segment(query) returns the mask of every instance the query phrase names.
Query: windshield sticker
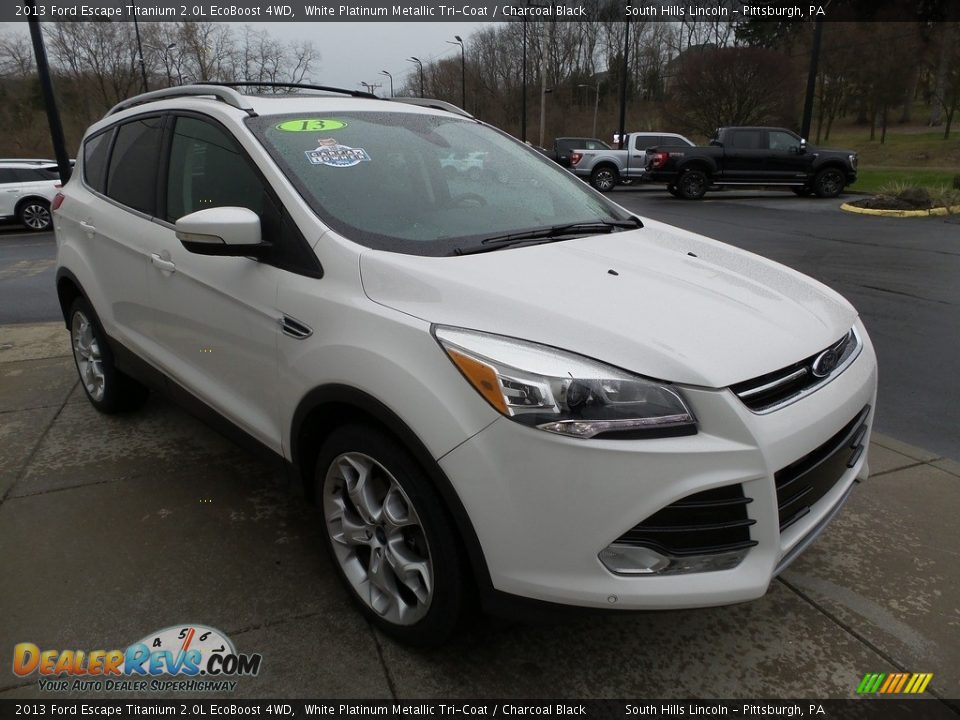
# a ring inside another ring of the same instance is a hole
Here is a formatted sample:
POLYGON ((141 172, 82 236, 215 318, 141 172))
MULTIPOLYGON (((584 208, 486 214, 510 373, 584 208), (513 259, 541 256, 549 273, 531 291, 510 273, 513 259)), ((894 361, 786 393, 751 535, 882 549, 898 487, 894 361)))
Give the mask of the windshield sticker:
POLYGON ((343 121, 334 119, 326 119, 310 118, 308 119, 295 119, 286 121, 276 125, 276 129, 285 132, 315 132, 337 130, 347 127, 347 123, 343 121))
POLYGON ((372 159, 363 148, 353 148, 340 144, 337 140, 330 138, 320 138, 316 149, 305 151, 305 155, 311 164, 318 165, 324 165, 332 167, 350 167, 372 159))

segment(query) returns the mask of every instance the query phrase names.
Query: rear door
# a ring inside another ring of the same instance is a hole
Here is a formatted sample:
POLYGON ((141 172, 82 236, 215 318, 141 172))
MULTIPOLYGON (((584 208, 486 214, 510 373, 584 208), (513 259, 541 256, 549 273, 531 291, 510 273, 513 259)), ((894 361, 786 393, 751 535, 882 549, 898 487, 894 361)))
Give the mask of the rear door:
POLYGON ((9 217, 14 215, 17 203, 21 195, 21 184, 15 168, 0 168, 0 217, 9 217))
POLYGON ((723 180, 735 182, 760 182, 766 178, 765 158, 769 150, 765 148, 763 130, 744 128, 729 131, 724 140, 724 149, 721 174, 723 180))

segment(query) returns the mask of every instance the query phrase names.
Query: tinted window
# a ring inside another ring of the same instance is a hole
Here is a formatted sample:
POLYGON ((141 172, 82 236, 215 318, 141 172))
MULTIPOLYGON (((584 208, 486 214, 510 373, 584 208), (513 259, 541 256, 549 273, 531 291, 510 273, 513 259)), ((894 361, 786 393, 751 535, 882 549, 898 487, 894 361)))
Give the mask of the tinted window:
POLYGON ((11 168, 0 168, 0 183, 15 183, 20 181, 18 177, 15 169, 11 168))
POLYGON ((172 144, 167 189, 167 220, 173 222, 183 216, 202 209, 225 206, 245 207, 262 215, 264 200, 264 188, 259 178, 232 137, 214 125, 191 117, 177 118, 172 144))
POLYGON ((760 149, 760 131, 752 130, 744 130, 740 131, 731 131, 731 146, 740 149, 760 149))
POLYGON ((768 147, 772 150, 790 150, 799 146, 799 139, 794 136, 790 133, 783 131, 768 131, 768 147))
POLYGON ((162 133, 162 118, 155 117, 136 120, 122 125, 118 128, 110 161, 106 194, 122 204, 149 214, 154 214, 156 187, 156 180, 162 133))
POLYGON ((106 175, 105 171, 109 149, 111 132, 109 131, 90 138, 84 143, 83 158, 83 169, 84 179, 89 186, 99 192, 104 192, 106 175))
POLYGON ((15 170, 20 181, 28 183, 42 182, 59 179, 59 174, 48 170, 37 168, 24 168, 15 170))

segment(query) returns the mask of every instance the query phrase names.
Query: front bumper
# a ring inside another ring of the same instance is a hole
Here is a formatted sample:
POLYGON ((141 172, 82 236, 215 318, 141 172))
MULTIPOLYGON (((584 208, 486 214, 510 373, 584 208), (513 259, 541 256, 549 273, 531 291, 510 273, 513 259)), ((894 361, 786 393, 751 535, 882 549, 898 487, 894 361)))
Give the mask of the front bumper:
MULTIPOLYGON (((496 590, 527 598, 563 604, 598 608, 659 609, 724 605, 762 597, 771 581, 819 532, 848 495, 856 479, 868 477, 865 452, 810 509, 809 513, 781 532, 774 474, 823 444, 868 406, 875 407, 876 361, 872 344, 864 331, 864 347, 858 358, 838 377, 803 400, 766 415, 753 414, 730 390, 682 388, 699 421, 699 432, 696 436, 642 440, 576 440, 529 428, 501 418, 442 458, 439 463, 456 489, 474 525, 496 590), (703 491, 738 484, 752 501, 747 508, 754 545, 735 569, 677 575, 624 576, 612 573, 600 562, 599 553, 628 530, 671 503, 703 491)), ((862 443, 868 445, 874 410, 869 411, 862 443)))

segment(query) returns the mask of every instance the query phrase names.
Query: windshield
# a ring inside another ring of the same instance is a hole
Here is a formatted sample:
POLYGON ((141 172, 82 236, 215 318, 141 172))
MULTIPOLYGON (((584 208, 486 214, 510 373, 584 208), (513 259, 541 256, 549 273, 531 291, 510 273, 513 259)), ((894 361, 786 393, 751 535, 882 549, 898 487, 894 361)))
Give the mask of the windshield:
POLYGON ((581 181, 507 135, 463 117, 394 112, 353 112, 262 116, 247 119, 248 125, 319 217, 339 234, 369 247, 402 253, 439 256, 481 244, 484 238, 563 224, 594 223, 627 219, 628 215, 588 189, 581 181))

